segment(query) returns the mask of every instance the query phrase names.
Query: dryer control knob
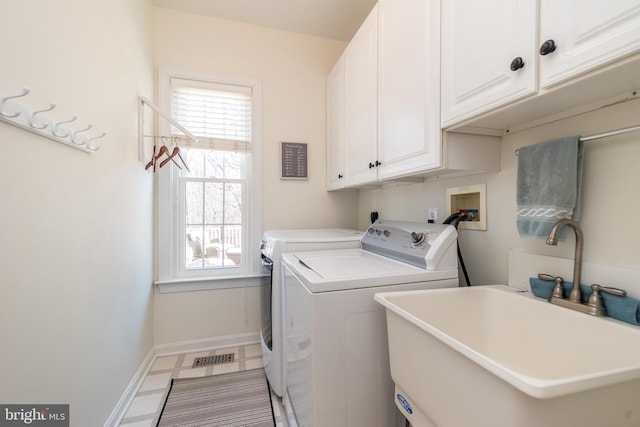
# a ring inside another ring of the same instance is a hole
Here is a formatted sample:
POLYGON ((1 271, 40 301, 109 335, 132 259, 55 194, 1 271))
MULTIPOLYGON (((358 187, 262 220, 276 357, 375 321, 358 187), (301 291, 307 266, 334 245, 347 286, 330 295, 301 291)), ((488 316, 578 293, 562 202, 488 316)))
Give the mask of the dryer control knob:
POLYGON ((389 237, 391 233, 390 232, 389 230, 384 230, 383 233, 385 237, 389 237))
POLYGON ((417 233, 413 232, 411 233, 412 243, 411 241, 412 246, 418 246, 422 244, 426 239, 426 234, 421 232, 422 233, 417 233))

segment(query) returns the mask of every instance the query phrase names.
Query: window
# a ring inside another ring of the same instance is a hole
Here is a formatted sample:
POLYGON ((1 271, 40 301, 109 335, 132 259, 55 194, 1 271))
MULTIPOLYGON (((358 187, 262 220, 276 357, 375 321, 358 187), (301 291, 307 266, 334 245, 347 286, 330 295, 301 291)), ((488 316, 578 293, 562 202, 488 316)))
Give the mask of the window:
POLYGON ((174 166, 162 169, 158 175, 158 271, 160 283, 226 278, 250 277, 259 273, 258 247, 261 235, 261 208, 259 188, 260 167, 259 106, 260 88, 258 82, 218 76, 198 75, 164 69, 160 73, 160 95, 162 108, 171 112, 171 117, 198 138, 197 142, 178 138, 184 136, 179 130, 164 123, 159 128, 160 134, 177 138, 181 154, 188 168, 174 166))
POLYGON ((179 171, 180 210, 183 214, 180 226, 181 234, 185 239, 184 253, 180 254, 182 266, 185 270, 197 269, 239 268, 242 264, 242 252, 247 249, 243 241, 243 201, 246 190, 246 177, 245 170, 246 156, 242 153, 227 153, 214 150, 205 150, 189 149, 184 157, 191 172, 179 171))

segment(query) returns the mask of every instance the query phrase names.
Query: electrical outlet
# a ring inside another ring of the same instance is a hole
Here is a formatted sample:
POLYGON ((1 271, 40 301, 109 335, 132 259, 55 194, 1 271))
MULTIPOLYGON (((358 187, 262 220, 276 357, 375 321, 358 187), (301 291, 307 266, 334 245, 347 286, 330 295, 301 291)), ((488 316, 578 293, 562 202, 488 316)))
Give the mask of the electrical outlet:
POLYGON ((437 221, 438 212, 437 208, 430 208, 428 209, 427 218, 429 222, 431 222, 436 223, 437 221))

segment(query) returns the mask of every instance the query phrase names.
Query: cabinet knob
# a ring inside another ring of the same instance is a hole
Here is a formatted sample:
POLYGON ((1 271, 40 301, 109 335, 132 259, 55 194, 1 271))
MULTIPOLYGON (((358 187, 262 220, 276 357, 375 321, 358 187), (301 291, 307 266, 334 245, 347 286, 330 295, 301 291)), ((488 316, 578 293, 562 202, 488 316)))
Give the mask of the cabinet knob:
POLYGON ((382 163, 377 160, 376 159, 375 165, 376 167, 381 165, 382 163))
POLYGON ((556 49, 556 45, 554 41, 555 40, 549 39, 542 44, 539 51, 540 55, 546 55, 555 51, 556 49))
POLYGON ((368 166, 370 170, 371 169, 375 167, 376 166, 372 163, 370 161, 368 166))
POLYGON ((338 174, 338 179, 342 179, 343 177, 343 175, 342 174, 338 174))
POLYGON ((513 71, 517 71, 519 69, 523 68, 525 64, 523 59, 520 57, 515 57, 517 58, 513 59, 510 65, 510 69, 513 71))

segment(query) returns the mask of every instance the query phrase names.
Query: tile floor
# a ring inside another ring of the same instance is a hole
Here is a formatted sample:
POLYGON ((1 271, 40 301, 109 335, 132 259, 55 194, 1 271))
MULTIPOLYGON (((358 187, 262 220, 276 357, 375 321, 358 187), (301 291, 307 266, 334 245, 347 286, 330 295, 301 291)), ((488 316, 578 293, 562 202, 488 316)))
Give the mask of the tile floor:
MULTIPOLYGON (((134 399, 120 423, 120 427, 154 427, 156 424, 166 398, 172 378, 186 378, 220 374, 258 368, 262 367, 261 349, 259 344, 252 344, 243 346, 205 351, 201 352, 160 357, 155 360, 145 379, 137 391, 134 399), (203 367, 191 368, 196 357, 220 355, 219 354, 234 353, 234 362, 203 367)), ((272 392, 271 396, 276 422, 276 427, 288 427, 281 399, 272 392)))

